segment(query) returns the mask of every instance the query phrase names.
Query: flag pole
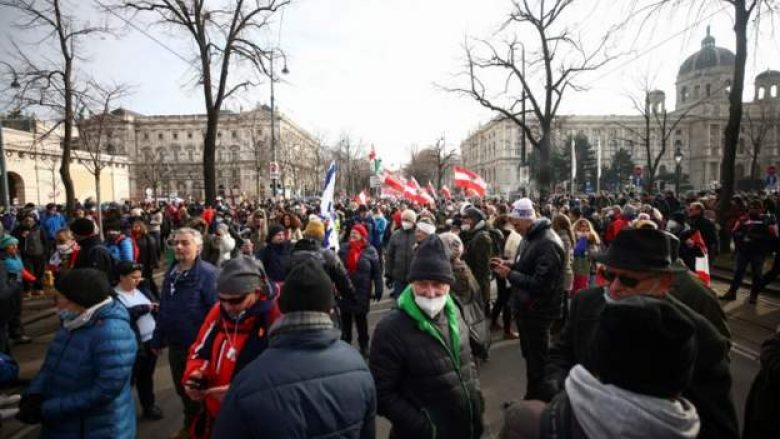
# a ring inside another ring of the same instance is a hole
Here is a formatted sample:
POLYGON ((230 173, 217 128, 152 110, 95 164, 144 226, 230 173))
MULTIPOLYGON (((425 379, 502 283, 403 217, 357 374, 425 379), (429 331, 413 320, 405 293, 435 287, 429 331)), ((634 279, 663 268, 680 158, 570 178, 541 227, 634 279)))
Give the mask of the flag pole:
POLYGON ((572 136, 571 145, 571 173, 570 188, 569 186, 570 191, 570 195, 573 195, 575 191, 575 183, 577 168, 575 148, 575 141, 574 136, 572 136))
POLYGON ((602 157, 601 140, 599 137, 597 144, 597 169, 596 174, 597 178, 596 183, 596 193, 599 194, 600 192, 600 183, 602 168, 601 170, 602 164, 602 157))

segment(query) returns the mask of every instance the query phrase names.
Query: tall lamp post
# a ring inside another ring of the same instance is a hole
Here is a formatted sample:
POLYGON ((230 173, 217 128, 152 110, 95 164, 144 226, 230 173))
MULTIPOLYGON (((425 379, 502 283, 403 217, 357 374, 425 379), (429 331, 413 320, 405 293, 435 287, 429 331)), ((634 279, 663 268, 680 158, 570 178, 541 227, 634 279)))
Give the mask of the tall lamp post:
MULTIPOLYGON (((277 55, 275 50, 269 52, 270 76, 270 88, 271 134, 271 139, 272 159, 275 164, 277 162, 276 141, 276 132, 275 101, 274 84, 276 80, 274 66, 274 59, 277 55)), ((275 199, 277 195, 277 179, 274 174, 272 177, 272 194, 275 199)), ((281 55, 284 61, 284 65, 282 69, 282 74, 288 74, 289 72, 286 61, 286 57, 282 53, 281 55)))
MULTIPOLYGON (((11 207, 9 193, 9 182, 7 170, 5 150, 3 136, 3 119, 0 117, 0 203, 7 209, 11 207)), ((10 68, 13 76, 13 79, 10 85, 11 89, 17 89, 21 87, 16 73, 8 63, 1 62, 10 68)))
POLYGON ((676 196, 679 196, 680 187, 681 171, 681 163, 684 157, 680 147, 678 146, 676 149, 674 156, 676 167, 675 172, 676 170, 675 192, 676 196))

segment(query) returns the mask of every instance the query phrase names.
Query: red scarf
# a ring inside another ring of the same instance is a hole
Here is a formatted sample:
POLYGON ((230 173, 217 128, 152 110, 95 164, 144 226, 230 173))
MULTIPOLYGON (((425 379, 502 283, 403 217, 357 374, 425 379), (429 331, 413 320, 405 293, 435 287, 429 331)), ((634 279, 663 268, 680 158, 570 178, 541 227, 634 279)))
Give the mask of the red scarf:
POLYGON ((350 241, 348 253, 346 259, 346 268, 350 274, 357 272, 359 259, 362 253, 366 246, 365 240, 362 239, 357 241, 350 241))

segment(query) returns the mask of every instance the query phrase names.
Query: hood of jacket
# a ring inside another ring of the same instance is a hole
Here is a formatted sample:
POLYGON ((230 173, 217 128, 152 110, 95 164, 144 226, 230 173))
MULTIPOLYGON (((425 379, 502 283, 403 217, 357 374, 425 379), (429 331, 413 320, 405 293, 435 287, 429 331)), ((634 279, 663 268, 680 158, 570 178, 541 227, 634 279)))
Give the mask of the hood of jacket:
POLYGON ((98 320, 113 319, 125 320, 130 324, 130 319, 125 307, 109 296, 107 299, 87 309, 74 319, 63 323, 63 327, 69 331, 74 331, 86 327, 93 326, 98 320))
POLYGON ((582 365, 575 365, 565 382, 565 387, 574 415, 588 437, 609 439, 628 438, 648 438, 695 439, 700 431, 700 422, 698 414, 694 406, 684 398, 668 399, 644 395, 628 391, 613 385, 603 384, 582 365))
POLYGON ((545 233, 543 232, 550 228, 552 223, 547 217, 543 217, 536 220, 531 226, 526 236, 527 239, 534 239, 537 235, 545 233))

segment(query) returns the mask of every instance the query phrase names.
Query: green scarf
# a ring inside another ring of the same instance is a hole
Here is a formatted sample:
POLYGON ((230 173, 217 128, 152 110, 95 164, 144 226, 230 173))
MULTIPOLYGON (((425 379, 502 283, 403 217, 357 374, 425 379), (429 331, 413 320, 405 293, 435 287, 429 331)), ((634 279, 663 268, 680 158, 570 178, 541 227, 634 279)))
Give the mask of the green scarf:
POLYGON ((452 298, 448 295, 445 304, 444 311, 448 321, 450 335, 451 347, 447 346, 442 333, 431 321, 425 313, 419 308, 415 302, 411 284, 409 284, 399 297, 398 302, 399 308, 411 317, 417 324, 418 329, 434 337, 446 350, 455 368, 455 371, 459 373, 461 364, 460 353, 460 338, 458 320, 458 310, 452 298))

